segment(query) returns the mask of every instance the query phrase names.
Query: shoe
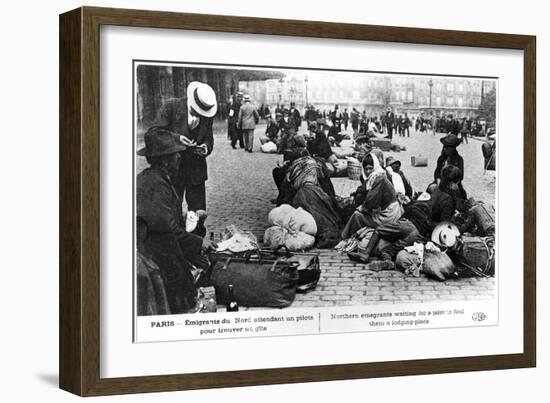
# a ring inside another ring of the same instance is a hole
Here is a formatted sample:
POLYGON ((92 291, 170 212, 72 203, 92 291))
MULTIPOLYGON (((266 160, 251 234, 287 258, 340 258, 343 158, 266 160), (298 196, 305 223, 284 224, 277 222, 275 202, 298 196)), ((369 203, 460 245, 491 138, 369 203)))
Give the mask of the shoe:
POLYGON ((363 253, 355 252, 348 252, 347 255, 350 260, 361 263, 368 264, 369 262, 369 260, 367 256, 362 254, 363 253))
POLYGON ((380 271, 395 270, 395 264, 391 261, 386 260, 383 260, 379 261, 375 261, 370 263, 366 265, 367 270, 375 271, 376 272, 380 271))
POLYGON ((238 148, 234 145, 230 146, 234 149, 236 149, 238 148))

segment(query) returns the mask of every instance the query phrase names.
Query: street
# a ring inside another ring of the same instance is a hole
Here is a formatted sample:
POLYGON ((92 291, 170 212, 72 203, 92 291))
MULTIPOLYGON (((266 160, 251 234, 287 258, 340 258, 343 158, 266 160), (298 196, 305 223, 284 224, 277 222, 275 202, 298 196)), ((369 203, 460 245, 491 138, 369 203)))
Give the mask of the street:
MULTIPOLYGON (((217 238, 227 225, 233 224, 242 230, 251 231, 261 240, 268 225, 267 218, 269 211, 275 206, 269 201, 278 195, 271 171, 278 163, 282 163, 282 156, 277 154, 265 154, 260 152, 259 136, 265 132, 265 125, 257 125, 255 132, 254 153, 247 153, 240 149, 232 149, 227 138, 225 122, 215 122, 215 149, 208 159, 208 179, 206 183, 208 219, 206 223, 208 231, 212 231, 217 238)), ((333 250, 319 250, 322 274, 317 290, 307 294, 297 295, 292 307, 311 306, 359 305, 394 303, 413 301, 492 299, 495 295, 495 279, 472 278, 439 282, 424 277, 407 277, 399 271, 385 272, 373 272, 365 269, 364 265, 352 262, 347 257, 333 250)), ((412 130, 410 137, 393 136, 393 142, 406 147, 405 151, 384 153, 385 157, 392 155, 402 162, 402 169, 416 190, 424 190, 433 179, 433 171, 442 146, 439 140, 444 134, 417 133, 412 130), (428 156, 428 167, 411 167, 411 156, 428 156)), ((465 175, 463 183, 468 195, 493 205, 496 184, 494 172, 484 173, 481 141, 470 139, 469 143, 460 145, 457 149, 464 159, 465 175)), ((345 197, 358 186, 360 182, 342 178, 332 178, 337 193, 345 197)), ((143 158, 138 157, 137 166, 139 172, 146 164, 143 158)))

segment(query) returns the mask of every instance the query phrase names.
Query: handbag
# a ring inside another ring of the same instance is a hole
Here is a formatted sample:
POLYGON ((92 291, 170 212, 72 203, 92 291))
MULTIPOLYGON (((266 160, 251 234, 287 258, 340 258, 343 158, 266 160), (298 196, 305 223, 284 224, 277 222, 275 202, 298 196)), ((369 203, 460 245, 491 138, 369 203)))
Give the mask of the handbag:
POLYGON ((234 297, 240 306, 255 307, 270 307, 281 308, 289 306, 294 300, 298 282, 298 262, 263 256, 260 250, 238 256, 230 253, 220 253, 214 252, 208 256, 215 262, 209 281, 215 288, 217 304, 224 304, 228 303, 228 286, 233 285, 234 297))

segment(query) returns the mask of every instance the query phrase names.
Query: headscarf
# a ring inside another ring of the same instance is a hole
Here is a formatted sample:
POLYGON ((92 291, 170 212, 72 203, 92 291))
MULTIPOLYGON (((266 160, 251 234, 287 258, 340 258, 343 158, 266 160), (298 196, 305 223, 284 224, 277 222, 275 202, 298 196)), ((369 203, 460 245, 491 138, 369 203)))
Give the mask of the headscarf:
POLYGON ((367 176, 364 170, 363 163, 362 166, 362 175, 365 180, 365 187, 368 192, 372 189, 374 183, 378 177, 386 175, 386 171, 383 167, 383 153, 379 150, 374 150, 364 158, 366 158, 370 155, 372 159, 373 163, 373 171, 367 176))
POLYGON ((398 173, 394 172, 390 165, 386 169, 386 170, 391 177, 391 180, 396 193, 400 193, 404 195, 406 194, 404 183, 401 176, 398 173))

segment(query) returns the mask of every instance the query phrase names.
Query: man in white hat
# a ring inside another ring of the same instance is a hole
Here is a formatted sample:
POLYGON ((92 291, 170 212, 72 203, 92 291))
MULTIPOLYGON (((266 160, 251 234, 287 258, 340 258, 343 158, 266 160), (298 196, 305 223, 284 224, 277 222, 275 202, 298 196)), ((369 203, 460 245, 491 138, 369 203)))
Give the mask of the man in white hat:
POLYGON ((243 140, 244 138, 245 151, 252 153, 253 151, 254 130, 256 125, 259 121, 259 116, 258 112, 255 107, 251 103, 250 96, 246 94, 243 98, 244 103, 241 107, 239 111, 238 122, 238 127, 242 130, 243 140))
POLYGON ((213 150, 213 138, 212 123, 217 111, 217 103, 215 91, 206 83, 195 81, 188 84, 186 97, 168 100, 163 104, 158 113, 155 124, 164 127, 179 134, 181 143, 186 146, 186 150, 181 152, 181 161, 178 170, 173 178, 174 187, 180 198, 185 196, 189 211, 206 210, 205 182, 207 178, 207 167, 206 158, 213 150))

